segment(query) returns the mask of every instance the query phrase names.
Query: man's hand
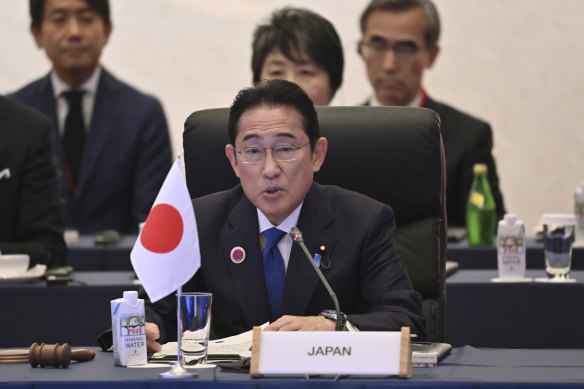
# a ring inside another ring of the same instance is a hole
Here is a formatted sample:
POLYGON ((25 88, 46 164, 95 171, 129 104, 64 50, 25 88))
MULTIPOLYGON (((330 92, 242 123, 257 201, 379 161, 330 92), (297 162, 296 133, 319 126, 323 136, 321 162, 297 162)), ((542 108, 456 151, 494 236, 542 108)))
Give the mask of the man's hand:
POLYGON ((263 329, 266 331, 334 331, 335 327, 335 322, 322 316, 305 316, 307 317, 285 315, 278 319, 263 329))
POLYGON ((159 329, 157 325, 153 323, 147 322, 145 324, 146 334, 147 352, 157 352, 161 351, 162 347, 156 340, 159 339, 160 335, 159 329))

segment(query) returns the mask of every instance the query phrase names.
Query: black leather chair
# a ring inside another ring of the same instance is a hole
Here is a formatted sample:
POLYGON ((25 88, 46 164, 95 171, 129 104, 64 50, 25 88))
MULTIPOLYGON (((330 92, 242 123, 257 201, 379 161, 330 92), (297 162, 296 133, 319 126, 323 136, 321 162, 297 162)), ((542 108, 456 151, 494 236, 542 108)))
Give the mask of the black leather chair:
MULTIPOLYGON (((414 287, 422 296, 424 313, 426 317, 428 340, 444 342, 446 337, 446 298, 445 275, 446 249, 445 176, 445 163, 438 116, 434 111, 422 108, 392 107, 317 107, 321 135, 328 139, 329 145, 327 156, 320 172, 315 175, 315 180, 322 184, 333 184, 362 193, 392 206, 395 213, 397 225, 395 244, 414 287)), ((228 108, 197 111, 186 120, 183 138, 187 185, 193 198, 229 188, 239 183, 225 155, 225 146, 228 142, 227 132, 228 108)))

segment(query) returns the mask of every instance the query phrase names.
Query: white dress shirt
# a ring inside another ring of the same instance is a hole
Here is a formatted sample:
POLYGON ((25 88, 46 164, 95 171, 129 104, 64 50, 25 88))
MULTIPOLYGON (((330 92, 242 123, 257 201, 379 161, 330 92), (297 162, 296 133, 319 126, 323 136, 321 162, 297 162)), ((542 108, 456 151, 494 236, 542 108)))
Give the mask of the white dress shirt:
MULTIPOLYGON (((88 80, 77 89, 85 91, 82 100, 83 115, 86 133, 88 132, 90 126, 99 79, 101 72, 101 68, 99 65, 88 80)), ((52 71, 50 76, 55 97, 60 136, 63 136, 66 117, 69 110, 68 104, 66 99, 61 93, 72 90, 71 87, 58 77, 54 71, 52 71)))
POLYGON ((261 211, 256 208, 259 222, 260 245, 262 252, 268 242, 262 232, 274 227, 286 233, 277 244, 277 246, 281 254, 284 261, 284 267, 286 272, 293 243, 293 240, 290 234, 290 230, 297 225, 301 208, 303 203, 302 203, 278 226, 273 225, 261 211))
MULTIPOLYGON (((423 94, 420 91, 416 96, 407 106, 410 107, 420 107, 420 104, 422 101, 423 94)), ((373 95, 369 100, 368 102, 370 106, 385 106, 378 101, 375 95, 373 95)))

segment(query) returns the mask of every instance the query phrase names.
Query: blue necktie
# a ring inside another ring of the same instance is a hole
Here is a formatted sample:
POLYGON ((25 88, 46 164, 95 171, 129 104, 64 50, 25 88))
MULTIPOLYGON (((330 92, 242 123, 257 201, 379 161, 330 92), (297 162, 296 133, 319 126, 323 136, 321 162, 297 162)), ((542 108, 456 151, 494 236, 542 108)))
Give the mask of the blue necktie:
POLYGON ((278 242, 286 233, 275 228, 274 227, 263 232, 267 240, 267 244, 263 252, 263 262, 265 281, 272 322, 279 318, 281 313, 281 307, 284 293, 285 273, 283 258, 277 246, 278 242))

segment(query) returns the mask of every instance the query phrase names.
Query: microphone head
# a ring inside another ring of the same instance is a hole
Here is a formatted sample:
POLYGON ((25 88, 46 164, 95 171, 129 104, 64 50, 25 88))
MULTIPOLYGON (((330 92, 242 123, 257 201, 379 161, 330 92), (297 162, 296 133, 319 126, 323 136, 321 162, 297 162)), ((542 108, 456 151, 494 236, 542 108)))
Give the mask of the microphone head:
POLYGON ((294 241, 299 242, 303 242, 303 239, 301 231, 296 227, 292 227, 294 228, 291 228, 290 233, 294 241))

